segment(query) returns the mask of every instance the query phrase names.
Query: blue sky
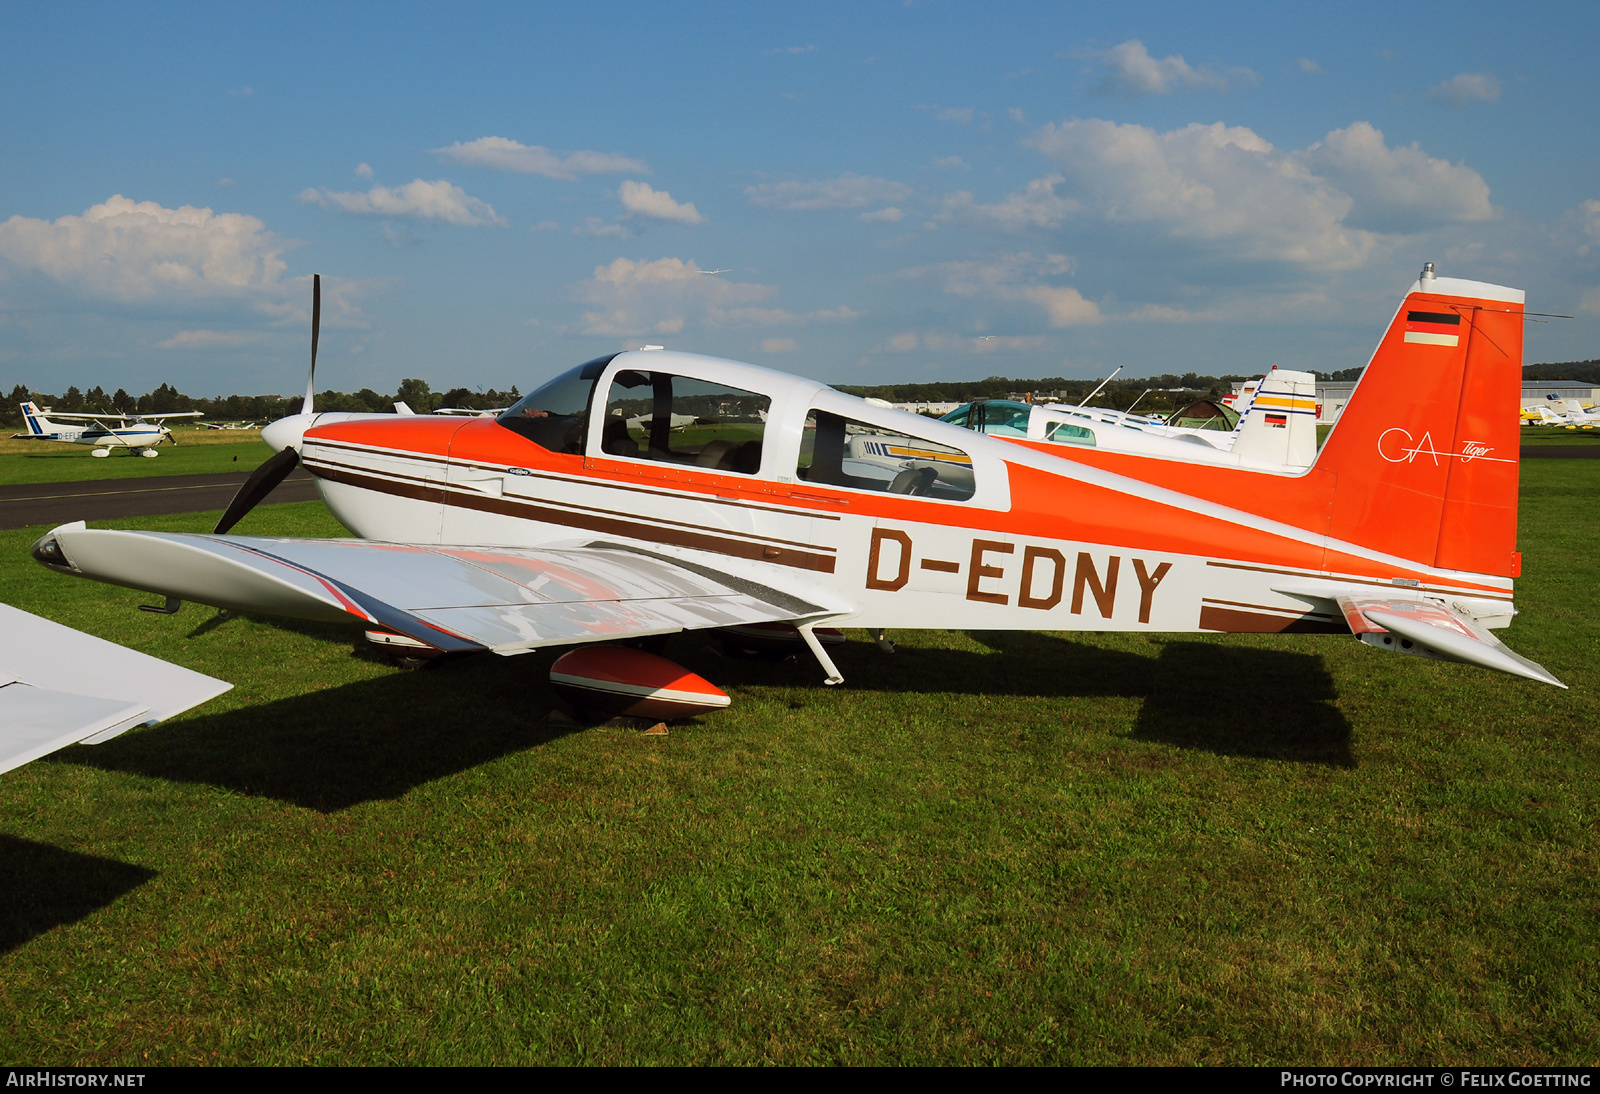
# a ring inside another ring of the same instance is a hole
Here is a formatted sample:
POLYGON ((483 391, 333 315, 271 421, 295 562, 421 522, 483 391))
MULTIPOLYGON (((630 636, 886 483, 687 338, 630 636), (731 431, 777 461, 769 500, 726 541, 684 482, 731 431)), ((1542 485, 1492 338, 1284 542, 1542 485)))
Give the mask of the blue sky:
POLYGON ((148 388, 167 381, 192 394, 292 392, 304 384, 311 272, 325 277, 320 387, 393 391, 401 378, 525 390, 585 358, 644 342, 727 356, 841 383, 1021 376, 1261 371, 1272 364, 1329 370, 1361 365, 1423 260, 1447 274, 1525 287, 1531 310, 1577 316, 1528 326, 1529 362, 1600 357, 1600 81, 1592 61, 1600 8, 1353 6, 1015 5, 893 4, 480 6, 8 5, 0 11, 0 386, 148 388))

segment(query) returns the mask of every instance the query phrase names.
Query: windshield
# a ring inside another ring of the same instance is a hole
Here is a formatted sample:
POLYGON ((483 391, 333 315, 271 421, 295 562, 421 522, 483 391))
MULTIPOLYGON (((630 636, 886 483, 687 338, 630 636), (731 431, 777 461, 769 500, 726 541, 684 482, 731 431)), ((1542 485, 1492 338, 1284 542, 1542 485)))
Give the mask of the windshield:
POLYGON ((499 424, 554 452, 581 454, 588 409, 595 382, 616 353, 581 364, 553 379, 521 399, 497 418, 499 424))
POLYGON ((1026 436, 1031 406, 1009 400, 989 399, 976 401, 964 405, 943 416, 940 420, 979 432, 1015 436, 1026 436))

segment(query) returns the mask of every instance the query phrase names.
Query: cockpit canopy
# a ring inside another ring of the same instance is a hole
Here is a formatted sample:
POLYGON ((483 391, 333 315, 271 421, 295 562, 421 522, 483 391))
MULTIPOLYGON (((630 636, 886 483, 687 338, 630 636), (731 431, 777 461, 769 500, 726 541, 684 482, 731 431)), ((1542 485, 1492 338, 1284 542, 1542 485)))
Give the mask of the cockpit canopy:
POLYGON ((1029 418, 1033 409, 1031 405, 1006 399, 979 399, 959 407, 943 416, 940 420, 979 432, 998 436, 1027 437, 1029 418))

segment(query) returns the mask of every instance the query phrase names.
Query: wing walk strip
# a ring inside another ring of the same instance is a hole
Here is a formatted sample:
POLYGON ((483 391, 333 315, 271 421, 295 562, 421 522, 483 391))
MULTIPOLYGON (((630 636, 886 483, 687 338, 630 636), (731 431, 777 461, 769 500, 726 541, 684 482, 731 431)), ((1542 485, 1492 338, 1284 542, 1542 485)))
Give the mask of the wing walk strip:
POLYGON ((321 464, 305 464, 310 472, 330 481, 409 498, 634 539, 701 550, 722 555, 763 561, 777 565, 831 574, 835 572, 836 558, 812 550, 776 549, 764 543, 642 523, 599 512, 586 513, 554 508, 546 504, 463 494, 434 485, 399 481, 337 469, 321 464), (781 550, 775 557, 767 553, 773 550, 781 550))

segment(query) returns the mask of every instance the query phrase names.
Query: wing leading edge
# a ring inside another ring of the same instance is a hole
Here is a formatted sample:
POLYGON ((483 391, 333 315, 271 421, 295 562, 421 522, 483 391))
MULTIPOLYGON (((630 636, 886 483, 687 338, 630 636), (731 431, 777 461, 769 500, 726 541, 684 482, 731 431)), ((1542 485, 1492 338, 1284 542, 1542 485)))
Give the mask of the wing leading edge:
POLYGON ((314 540, 138 532, 87 528, 79 523, 58 527, 33 545, 34 558, 58 571, 218 607, 315 621, 387 628, 447 652, 489 650, 506 656, 549 646, 762 622, 803 620, 837 613, 781 590, 633 548, 601 542, 555 549, 428 547, 357 540, 314 540))

